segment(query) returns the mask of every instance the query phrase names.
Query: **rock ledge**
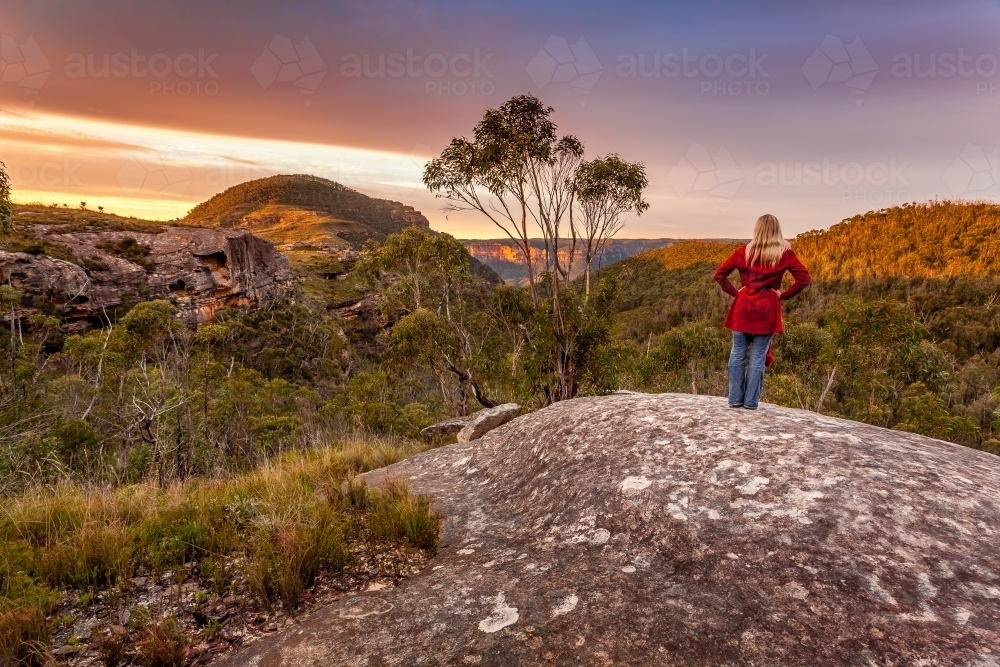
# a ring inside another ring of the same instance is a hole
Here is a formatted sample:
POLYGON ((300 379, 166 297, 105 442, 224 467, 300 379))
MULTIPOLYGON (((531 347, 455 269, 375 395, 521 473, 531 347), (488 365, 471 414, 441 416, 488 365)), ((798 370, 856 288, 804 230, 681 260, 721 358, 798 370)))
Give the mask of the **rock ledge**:
POLYGON ((222 664, 291 666, 348 665, 936 665, 996 666, 1000 643, 1000 457, 931 439, 764 404, 755 413, 727 410, 723 398, 682 395, 619 395, 570 400, 516 419, 474 441, 433 450, 367 475, 372 483, 401 477, 417 492, 431 494, 446 519, 441 550, 422 573, 393 590, 359 594, 305 618, 300 627, 247 648, 222 664))

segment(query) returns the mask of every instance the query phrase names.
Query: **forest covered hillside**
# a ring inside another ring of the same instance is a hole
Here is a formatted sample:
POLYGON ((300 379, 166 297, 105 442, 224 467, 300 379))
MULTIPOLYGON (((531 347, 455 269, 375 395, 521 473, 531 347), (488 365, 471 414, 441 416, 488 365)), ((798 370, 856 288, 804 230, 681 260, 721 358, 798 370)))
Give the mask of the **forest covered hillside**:
POLYGON ((794 247, 799 256, 810 268, 815 278, 826 281, 897 277, 950 279, 964 277, 1000 275, 1000 206, 992 203, 935 202, 904 205, 857 215, 827 229, 807 232, 795 238, 794 247))

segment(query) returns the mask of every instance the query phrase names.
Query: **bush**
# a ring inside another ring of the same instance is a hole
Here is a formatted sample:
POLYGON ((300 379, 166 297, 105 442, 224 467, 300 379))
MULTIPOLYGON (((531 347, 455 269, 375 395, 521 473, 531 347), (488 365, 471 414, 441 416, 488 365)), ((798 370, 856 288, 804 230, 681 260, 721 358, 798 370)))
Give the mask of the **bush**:
POLYGON ((147 258, 151 251, 150 246, 140 243, 133 237, 126 236, 116 242, 112 241, 108 241, 98 245, 97 247, 113 255, 131 262, 140 266, 148 273, 152 273, 156 267, 155 263, 147 258))

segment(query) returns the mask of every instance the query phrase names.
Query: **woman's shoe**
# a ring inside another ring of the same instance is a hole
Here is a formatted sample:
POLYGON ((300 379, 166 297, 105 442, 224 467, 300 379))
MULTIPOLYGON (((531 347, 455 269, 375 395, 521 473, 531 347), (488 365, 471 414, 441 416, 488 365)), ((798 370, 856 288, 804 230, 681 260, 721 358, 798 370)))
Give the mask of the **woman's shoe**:
POLYGON ((729 407, 732 408, 740 408, 745 407, 741 404, 737 405, 731 404, 729 404, 729 407))
POLYGON ((756 406, 752 407, 744 405, 743 408, 749 410, 756 410, 757 408, 756 406))

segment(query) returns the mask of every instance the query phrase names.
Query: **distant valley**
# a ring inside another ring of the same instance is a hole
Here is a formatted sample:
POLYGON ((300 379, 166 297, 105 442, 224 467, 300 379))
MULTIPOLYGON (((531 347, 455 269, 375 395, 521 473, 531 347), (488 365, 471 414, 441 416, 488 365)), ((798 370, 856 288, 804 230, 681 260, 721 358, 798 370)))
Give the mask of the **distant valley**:
MULTIPOLYGON (((522 251, 509 239, 466 240, 461 240, 468 250, 470 255, 497 273, 503 281, 513 284, 521 284, 527 282, 527 272, 522 251)), ((592 268, 596 270, 618 261, 652 250, 668 247, 691 239, 667 238, 658 239, 613 239, 609 241, 602 252, 595 261, 592 268)), ((542 239, 532 240, 532 262, 537 272, 544 270, 546 264, 542 239)), ((582 275, 584 268, 583 249, 578 245, 573 257, 571 277, 582 275)), ((569 257, 569 249, 563 246, 560 250, 560 258, 564 265, 569 257)), ((700 239, 722 243, 736 242, 734 239, 700 239)))

